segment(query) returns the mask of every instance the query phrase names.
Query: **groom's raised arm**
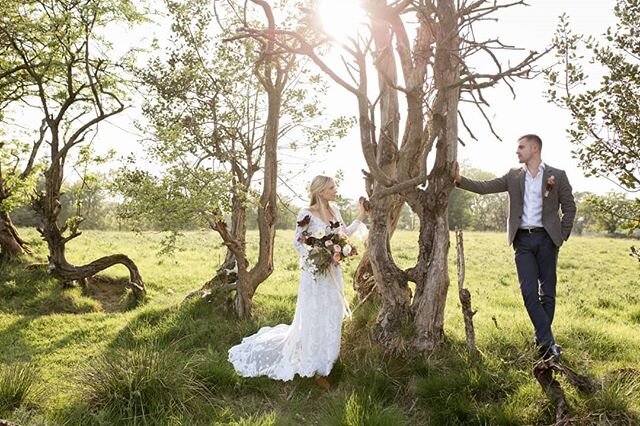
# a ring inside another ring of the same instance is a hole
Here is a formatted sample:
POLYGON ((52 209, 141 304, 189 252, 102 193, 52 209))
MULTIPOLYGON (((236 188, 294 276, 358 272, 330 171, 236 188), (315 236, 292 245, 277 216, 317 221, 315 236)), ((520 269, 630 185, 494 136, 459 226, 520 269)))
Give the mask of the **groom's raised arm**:
POLYGON ((461 188, 475 193, 482 194, 497 193, 507 191, 507 178, 508 174, 505 174, 504 176, 490 180, 484 181, 477 181, 461 176, 456 181, 456 185, 461 188))

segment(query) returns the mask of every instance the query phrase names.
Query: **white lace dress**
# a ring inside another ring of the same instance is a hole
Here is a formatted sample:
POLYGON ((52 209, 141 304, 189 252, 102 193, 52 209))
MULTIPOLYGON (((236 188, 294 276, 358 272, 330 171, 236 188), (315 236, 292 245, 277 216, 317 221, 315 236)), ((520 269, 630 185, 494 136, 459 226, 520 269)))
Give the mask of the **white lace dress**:
MULTIPOLYGON (((331 227, 307 209, 301 209, 296 221, 301 222, 308 215, 310 219, 308 225, 297 226, 293 244, 300 255, 301 276, 294 318, 291 325, 281 324, 271 327, 263 327, 255 334, 244 338, 241 343, 229 349, 229 360, 239 375, 246 377, 267 376, 273 379, 286 381, 294 378, 295 374, 305 377, 311 377, 317 374, 324 376, 328 375, 339 355, 341 339, 341 325, 348 308, 344 299, 342 273, 338 266, 328 274, 315 276, 308 268, 307 258, 308 250, 299 240, 305 229, 312 234, 318 231, 329 232, 331 227)), ((337 208, 332 206, 335 216, 339 221, 341 230, 353 237, 364 237, 367 231, 366 226, 357 220, 346 227, 337 208)))

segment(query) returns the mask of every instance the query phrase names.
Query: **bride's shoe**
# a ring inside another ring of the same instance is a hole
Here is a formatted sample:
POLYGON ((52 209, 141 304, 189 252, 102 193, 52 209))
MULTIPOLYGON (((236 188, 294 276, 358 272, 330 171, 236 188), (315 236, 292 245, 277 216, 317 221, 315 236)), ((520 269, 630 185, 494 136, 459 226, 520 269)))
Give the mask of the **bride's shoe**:
POLYGON ((316 376, 315 379, 316 382, 319 387, 326 391, 330 390, 331 386, 329 382, 326 377, 322 376, 316 376))

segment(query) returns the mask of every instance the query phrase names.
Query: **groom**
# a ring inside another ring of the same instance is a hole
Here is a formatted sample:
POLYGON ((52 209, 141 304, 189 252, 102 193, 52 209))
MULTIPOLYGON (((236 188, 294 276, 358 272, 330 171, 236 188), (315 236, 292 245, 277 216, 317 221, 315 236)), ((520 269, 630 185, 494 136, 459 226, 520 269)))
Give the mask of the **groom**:
POLYGON ((495 193, 507 191, 509 196, 508 242, 514 246, 516 267, 525 306, 535 329, 535 337, 540 356, 545 359, 551 357, 558 359, 560 355, 560 347, 556 344, 551 327, 554 318, 556 287, 556 270, 559 247, 568 239, 573 225, 576 209, 571 186, 564 171, 544 163, 541 159, 542 140, 537 135, 529 134, 519 138, 516 154, 523 167, 512 169, 502 177, 486 181, 476 181, 460 176, 457 163, 455 181, 460 188, 480 194, 495 193))

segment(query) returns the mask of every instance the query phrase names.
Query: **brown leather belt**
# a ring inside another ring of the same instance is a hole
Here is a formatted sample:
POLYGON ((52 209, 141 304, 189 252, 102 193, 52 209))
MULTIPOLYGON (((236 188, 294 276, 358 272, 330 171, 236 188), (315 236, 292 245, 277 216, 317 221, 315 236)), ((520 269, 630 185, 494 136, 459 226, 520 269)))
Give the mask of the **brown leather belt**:
POLYGON ((519 228, 518 231, 519 232, 533 233, 538 232, 545 232, 545 228, 543 227, 535 227, 533 228, 519 228))

